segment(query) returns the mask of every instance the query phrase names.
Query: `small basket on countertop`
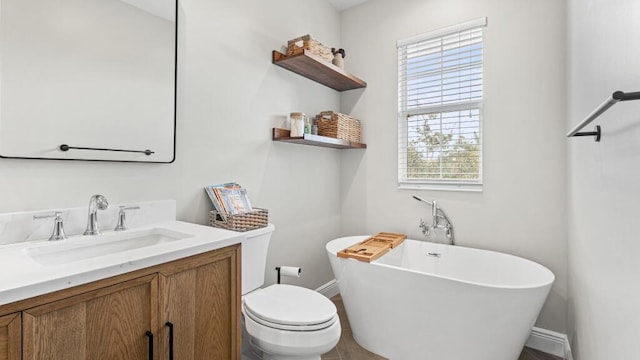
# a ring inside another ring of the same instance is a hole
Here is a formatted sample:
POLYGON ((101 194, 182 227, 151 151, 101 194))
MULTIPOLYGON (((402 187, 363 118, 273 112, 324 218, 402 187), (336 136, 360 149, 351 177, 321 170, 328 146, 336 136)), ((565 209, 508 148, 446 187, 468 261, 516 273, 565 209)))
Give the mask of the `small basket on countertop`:
POLYGON ((218 211, 214 210, 210 211, 209 220, 209 225, 220 228, 233 231, 243 232, 265 227, 268 225, 268 209, 253 208, 253 211, 245 213, 232 215, 227 215, 225 220, 223 216, 218 211))
POLYGON ((307 34, 294 39, 288 41, 287 56, 301 54, 305 49, 320 57, 324 60, 331 63, 334 57, 331 48, 324 45, 318 41, 312 38, 311 35, 307 34))
POLYGON ((324 111, 317 115, 316 116, 316 123, 318 127, 318 135, 340 139, 347 140, 358 143, 361 143, 361 126, 360 121, 348 115, 331 111, 324 111))

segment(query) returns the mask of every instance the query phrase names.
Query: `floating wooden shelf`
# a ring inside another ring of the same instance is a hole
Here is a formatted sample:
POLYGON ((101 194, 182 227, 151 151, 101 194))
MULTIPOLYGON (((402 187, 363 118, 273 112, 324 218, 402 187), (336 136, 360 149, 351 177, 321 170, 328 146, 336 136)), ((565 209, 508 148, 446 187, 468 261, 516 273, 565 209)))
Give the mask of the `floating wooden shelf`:
POLYGON ((338 91, 342 91, 354 89, 363 88, 367 86, 366 82, 349 73, 316 55, 306 50, 298 54, 289 56, 274 50, 272 54, 272 62, 277 65, 338 91))
POLYGON ((274 141, 287 142, 299 144, 323 147, 341 149, 358 149, 367 148, 366 144, 358 143, 347 140, 345 140, 309 134, 305 134, 301 137, 290 137, 290 131, 285 129, 273 128, 272 140, 274 141))

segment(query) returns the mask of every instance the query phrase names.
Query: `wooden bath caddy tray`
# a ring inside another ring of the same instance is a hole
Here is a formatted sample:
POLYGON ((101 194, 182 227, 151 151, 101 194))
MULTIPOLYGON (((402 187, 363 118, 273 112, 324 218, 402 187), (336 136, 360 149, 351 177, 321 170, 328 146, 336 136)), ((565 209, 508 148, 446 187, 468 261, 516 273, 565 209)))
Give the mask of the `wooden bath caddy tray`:
POLYGON ((359 243, 353 245, 338 252, 336 256, 343 258, 352 258, 361 261, 370 262, 380 257, 386 253, 391 249, 401 244, 405 239, 407 235, 395 233, 381 232, 359 243))

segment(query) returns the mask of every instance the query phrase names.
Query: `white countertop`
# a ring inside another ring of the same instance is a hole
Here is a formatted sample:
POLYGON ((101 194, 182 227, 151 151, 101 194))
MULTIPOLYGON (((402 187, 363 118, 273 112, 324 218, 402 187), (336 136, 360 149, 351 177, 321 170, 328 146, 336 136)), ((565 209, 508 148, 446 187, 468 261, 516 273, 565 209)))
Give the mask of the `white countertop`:
POLYGON ((65 240, 54 242, 44 241, 31 241, 0 245, 0 306, 5 304, 99 280, 220 248, 239 243, 245 238, 243 234, 212 227, 177 221, 167 221, 129 230, 134 231, 157 228, 161 228, 190 235, 185 238, 130 250, 117 252, 71 262, 58 264, 44 265, 34 260, 29 254, 38 248, 43 249, 56 245, 77 244, 105 239, 111 236, 115 236, 115 232, 107 231, 97 237, 76 235, 65 240))

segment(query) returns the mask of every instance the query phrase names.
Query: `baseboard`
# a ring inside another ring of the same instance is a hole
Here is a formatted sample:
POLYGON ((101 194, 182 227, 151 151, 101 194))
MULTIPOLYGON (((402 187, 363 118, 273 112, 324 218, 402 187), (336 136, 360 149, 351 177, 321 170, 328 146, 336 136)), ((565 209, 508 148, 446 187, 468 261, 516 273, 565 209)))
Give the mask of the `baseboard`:
POLYGON ((567 336, 563 334, 540 328, 534 327, 531 332, 525 346, 568 360, 572 360, 571 353, 567 336))
POLYGON ((337 283, 338 282, 334 279, 316 289, 316 291, 328 298, 330 298, 334 296, 339 294, 339 289, 337 283))
POLYGON ((565 334, 565 346, 564 359, 567 360, 573 360, 573 358, 569 341, 567 336, 565 334))

